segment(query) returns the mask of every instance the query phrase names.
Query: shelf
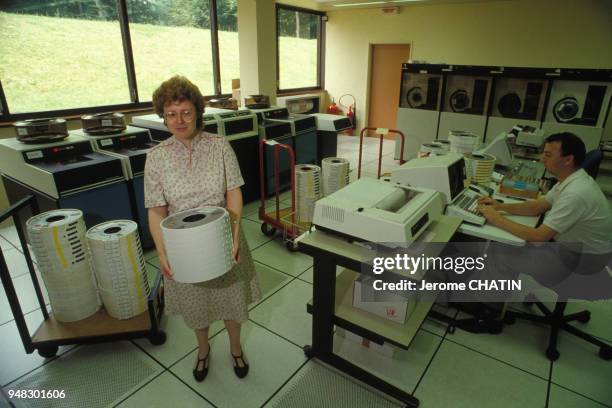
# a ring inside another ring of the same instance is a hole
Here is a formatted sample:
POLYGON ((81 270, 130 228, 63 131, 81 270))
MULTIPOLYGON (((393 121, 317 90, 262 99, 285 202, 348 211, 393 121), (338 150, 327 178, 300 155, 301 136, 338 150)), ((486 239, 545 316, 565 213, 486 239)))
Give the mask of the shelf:
POLYGON ((130 333, 151 331, 151 324, 148 310, 135 317, 130 319, 120 320, 110 317, 103 307, 98 312, 87 318, 76 322, 66 323, 57 321, 51 313, 48 320, 42 322, 40 326, 32 337, 33 343, 55 341, 66 342, 71 340, 102 336, 111 336, 130 333))
MULTIPOLYGON (((378 337, 382 337, 384 340, 404 349, 408 348, 434 303, 433 301, 417 301, 415 309, 407 319, 404 324, 397 323, 383 318, 374 314, 352 307, 353 295, 353 284, 359 273, 351 270, 345 269, 336 279, 335 310, 334 315, 339 319, 335 319, 334 323, 339 326, 349 330, 352 330, 341 323, 345 321, 364 329, 359 334, 374 341, 378 337)), ((308 311, 312 314, 312 299, 308 303, 308 311)))

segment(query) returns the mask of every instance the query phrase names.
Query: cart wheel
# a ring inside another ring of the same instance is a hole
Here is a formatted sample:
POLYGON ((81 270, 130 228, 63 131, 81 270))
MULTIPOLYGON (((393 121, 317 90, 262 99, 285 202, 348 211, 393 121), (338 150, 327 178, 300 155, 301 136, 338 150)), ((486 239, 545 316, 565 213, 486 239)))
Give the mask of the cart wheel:
POLYGON ((298 247, 297 244, 292 241, 286 241, 286 244, 285 244, 287 248, 290 252, 294 252, 298 251, 298 247))
POLYGON ((275 234, 276 230, 277 229, 268 226, 268 224, 264 223, 262 223, 261 226, 261 232, 265 235, 269 237, 273 236, 275 234))
POLYGON ((58 351, 58 346, 43 346, 38 349, 38 354, 42 357, 46 358, 50 358, 55 357, 58 351))
POLYGON ((149 340, 152 345, 160 345, 165 343, 166 339, 166 335, 164 331, 160 330, 159 331, 149 336, 149 340))
POLYGON ((603 346, 600 348, 599 355, 599 356, 605 360, 611 360, 612 358, 612 347, 608 346, 603 346))
POLYGON ((308 345, 304 346, 303 345, 303 350, 305 355, 307 358, 311 358, 314 357, 314 350, 313 352, 312 346, 308 345))
POLYGON ((589 322, 591 316, 590 311, 584 311, 582 314, 578 315, 577 321, 584 324, 589 322))
POLYGON ((556 361, 559 358, 560 354, 556 348, 547 348, 545 353, 548 359, 552 361, 556 361))

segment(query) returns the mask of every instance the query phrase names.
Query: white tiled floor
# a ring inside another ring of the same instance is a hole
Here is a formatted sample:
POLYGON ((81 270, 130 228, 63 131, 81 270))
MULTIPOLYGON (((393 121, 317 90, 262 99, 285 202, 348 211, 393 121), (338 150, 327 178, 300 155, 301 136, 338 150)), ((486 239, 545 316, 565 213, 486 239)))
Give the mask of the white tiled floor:
MULTIPOLYGON (((228 349, 228 338, 221 322, 214 323, 210 331, 212 350, 209 375, 203 383, 196 383, 191 375, 196 347, 195 338, 180 317, 164 317, 162 325, 168 336, 165 345, 153 346, 145 339, 101 345, 86 345, 62 347, 57 358, 45 360, 36 354, 25 354, 3 289, 0 289, 0 385, 5 393, 16 386, 25 387, 29 384, 59 384, 78 401, 78 397, 84 400, 82 382, 76 384, 69 370, 77 366, 85 381, 90 381, 91 392, 102 392, 100 401, 112 401, 111 406, 142 407, 194 406, 241 407, 279 406, 287 393, 315 378, 319 388, 306 391, 307 399, 290 406, 314 406, 308 400, 327 401, 334 407, 361 407, 388 406, 382 398, 351 380, 346 380, 333 370, 305 358, 300 346, 310 343, 311 317, 306 312, 306 303, 312 296, 312 259, 306 255, 288 252, 280 238, 270 238, 261 234, 256 202, 245 205, 243 227, 254 257, 263 293, 262 301, 250 306, 250 318, 243 328, 244 350, 250 361, 251 371, 248 377, 240 381, 234 375, 228 349), (108 389, 90 379, 101 377, 96 370, 101 365, 136 384, 127 391, 108 389), (104 360, 114 352, 137 356, 136 362, 122 364, 104 360), (340 396, 334 390, 341 390, 346 395, 340 396)), ((427 318, 409 349, 396 352, 393 358, 374 352, 351 340, 336 336, 335 349, 339 354, 404 390, 415 393, 424 407, 598 407, 612 405, 612 363, 601 360, 592 346, 563 334, 560 341, 561 359, 551 364, 543 355, 548 333, 543 327, 519 321, 499 335, 472 334, 458 330, 453 334, 446 333, 446 326, 427 318)), ((42 318, 17 242, 14 229, 8 226, 0 229, 0 241, 31 332, 35 330, 42 318)), ((612 304, 608 302, 571 304, 574 309, 588 307, 594 315, 585 330, 605 339, 612 340, 612 304)), ((374 177, 376 172, 378 139, 365 139, 363 176, 374 177)), ((340 136, 338 152, 356 165, 358 138, 340 136)), ((393 159, 393 142, 384 141, 383 173, 398 165, 393 159)), ((148 267, 154 269, 158 266, 157 255, 152 251, 146 254, 148 267)), ((44 405, 39 399, 36 406, 64 406, 60 400, 44 405)), ((454 315, 455 310, 437 307, 440 311, 454 315)), ((280 199, 286 204, 289 196, 285 193, 280 199)), ((0 406, 7 405, 6 401, 0 394, 0 406)))

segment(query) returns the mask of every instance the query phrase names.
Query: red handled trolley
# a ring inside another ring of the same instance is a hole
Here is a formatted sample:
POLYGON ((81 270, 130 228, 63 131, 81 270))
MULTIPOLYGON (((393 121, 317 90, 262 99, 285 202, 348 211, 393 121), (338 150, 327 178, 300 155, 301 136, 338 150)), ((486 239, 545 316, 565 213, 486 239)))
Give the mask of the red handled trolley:
POLYGON ((361 174, 362 153, 363 147, 363 139, 365 132, 372 130, 376 132, 380 137, 379 149, 378 164, 377 175, 377 179, 380 179, 381 175, 382 154, 383 144, 383 139, 385 135, 391 133, 395 133, 399 135, 401 139, 400 152, 400 156, 399 160, 400 166, 406 162, 403 158, 405 139, 403 132, 393 129, 366 127, 361 130, 360 135, 359 153, 358 166, 358 173, 357 177, 360 178, 361 174))
POLYGON ((296 251, 297 249, 294 239, 310 228, 310 223, 297 221, 296 212, 295 187, 295 153, 291 146, 271 140, 261 139, 259 143, 260 199, 260 206, 258 212, 259 219, 263 221, 261 228, 262 233, 267 236, 273 236, 277 230, 281 230, 287 247, 291 251, 296 251), (274 162, 275 202, 275 206, 274 211, 267 213, 265 205, 266 200, 265 191, 265 171, 264 167, 265 145, 273 146, 274 162), (281 149, 286 150, 289 155, 290 163, 290 177, 291 207, 281 208, 280 193, 279 153, 281 149))

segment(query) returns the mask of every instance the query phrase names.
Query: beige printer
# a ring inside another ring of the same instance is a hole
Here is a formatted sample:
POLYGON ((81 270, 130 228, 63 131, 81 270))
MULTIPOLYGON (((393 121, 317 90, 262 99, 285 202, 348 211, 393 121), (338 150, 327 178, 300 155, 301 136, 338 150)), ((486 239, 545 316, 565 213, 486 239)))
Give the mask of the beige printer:
POLYGON ((362 178, 324 198, 319 199, 315 204, 313 223, 318 229, 354 239, 378 243, 391 247, 407 247, 428 227, 432 220, 437 219, 443 212, 445 203, 442 194, 433 190, 406 186, 395 185, 388 182, 371 178, 362 178))

